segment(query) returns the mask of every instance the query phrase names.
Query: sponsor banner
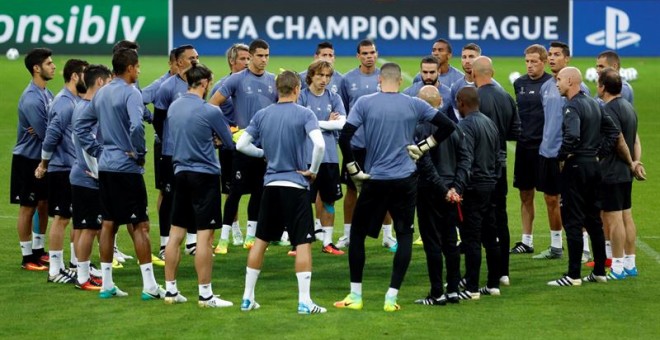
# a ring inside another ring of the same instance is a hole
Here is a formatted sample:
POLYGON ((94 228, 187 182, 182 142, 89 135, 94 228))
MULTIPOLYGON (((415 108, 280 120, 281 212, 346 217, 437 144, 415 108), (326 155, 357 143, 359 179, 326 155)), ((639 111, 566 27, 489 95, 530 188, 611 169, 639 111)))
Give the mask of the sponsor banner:
POLYGON ((31 0, 22 0, 18 1, 3 1, 0 5, 0 52, 13 47, 24 53, 35 47, 48 47, 58 54, 109 54, 115 42, 123 39, 136 40, 141 45, 140 52, 144 54, 167 54, 168 42, 167 30, 168 20, 168 0, 139 0, 139 7, 135 1, 117 0, 106 1, 100 0, 86 0, 82 1, 66 0, 51 1, 31 0))
POLYGON ((317 43, 326 40, 333 42, 337 55, 355 55, 357 43, 362 39, 369 38, 374 40, 381 56, 393 55, 397 56, 430 54, 432 42, 440 38, 451 40, 454 50, 459 51, 463 45, 472 42, 479 44, 486 55, 522 55, 525 48, 534 42, 547 45, 554 40, 569 41, 569 0, 535 2, 532 7, 527 0, 387 0, 362 0, 359 6, 349 0, 320 1, 298 0, 283 1, 257 0, 246 2, 233 2, 230 7, 202 0, 171 0, 171 28, 172 46, 193 43, 201 55, 221 55, 234 42, 248 43, 257 37, 270 42, 272 55, 312 55, 317 43))
POLYGON ((614 50, 621 56, 660 56, 660 41, 657 37, 657 28, 655 20, 660 10, 660 2, 644 0, 612 1, 581 0, 574 2, 573 13, 573 53, 577 56, 594 56, 605 50, 614 50))

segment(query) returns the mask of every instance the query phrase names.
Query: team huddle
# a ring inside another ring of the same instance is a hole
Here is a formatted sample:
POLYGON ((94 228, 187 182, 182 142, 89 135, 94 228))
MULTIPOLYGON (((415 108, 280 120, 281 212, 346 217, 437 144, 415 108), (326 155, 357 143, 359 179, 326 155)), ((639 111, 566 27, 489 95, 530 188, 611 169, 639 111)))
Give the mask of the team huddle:
POLYGON ((317 45, 312 64, 301 74, 283 69, 278 75, 266 71, 271 51, 267 42, 258 38, 248 45, 235 43, 226 51, 230 74, 215 83, 213 72, 201 63, 193 45, 182 45, 170 51, 168 72, 143 89, 137 84, 140 67, 137 42, 119 41, 112 50, 112 69, 72 58, 63 66, 64 88, 54 97, 46 85, 56 75, 51 50, 36 47, 25 56, 25 65, 33 78, 20 98, 17 142, 13 152, 10 200, 19 206, 17 228, 23 258, 22 269, 48 272, 47 282, 74 285, 77 289, 95 291, 104 299, 129 295, 114 283, 112 273, 127 256, 116 248, 118 227, 125 224, 133 241, 143 280, 142 300, 162 299, 169 305, 188 301, 177 287, 177 270, 182 253, 193 255, 198 279, 198 304, 202 307, 228 307, 234 305, 212 292, 213 255, 228 254, 230 233, 233 245, 249 249, 241 311, 259 309, 254 292, 269 244, 290 245, 299 288, 298 314, 327 313, 311 299, 312 243, 319 239, 323 255, 348 257, 351 289, 344 299, 333 303, 336 308, 362 310, 362 280, 366 262, 365 239, 382 235, 382 245, 394 254, 392 272, 383 307, 386 312, 399 311, 398 294, 410 263, 414 244, 422 244, 426 255, 430 288, 427 296, 414 301, 423 305, 445 305, 502 294, 500 286, 510 286, 509 255, 535 253, 532 232, 535 190, 544 192, 551 236, 550 247, 532 258, 542 260, 563 259, 562 229, 566 231, 568 272, 547 285, 572 286, 638 276, 635 260, 636 231, 631 212, 632 180, 645 180, 631 86, 619 76, 620 61, 615 52, 606 51, 597 56, 598 83, 596 100, 591 97, 578 69, 568 66, 570 51, 566 44, 554 41, 548 49, 535 43, 524 51, 527 74, 514 81, 514 99, 494 79, 493 63, 474 42, 463 46, 461 53, 462 72, 448 64, 453 54, 450 42, 441 38, 433 44, 432 54, 421 59, 419 71, 411 86, 401 92, 402 70, 395 62, 377 65, 378 53, 374 42, 362 39, 356 49, 359 66, 343 75, 334 69, 334 46, 327 41, 317 45), (146 160, 145 122, 152 124, 155 132, 153 149, 160 241, 159 253, 152 255, 144 167, 146 160), (513 186, 520 190, 523 239, 511 246, 507 212, 507 141, 516 141, 513 186), (335 203, 343 198, 344 234, 334 241, 335 203), (71 262, 66 267, 63 254, 65 229, 72 219, 71 262), (241 196, 250 194, 244 235, 237 218, 241 196), (165 288, 157 284, 152 265, 165 266, 165 288), (99 245, 100 269, 89 262, 96 239, 99 245), (486 256, 487 280, 480 280, 483 246, 486 256), (421 237, 413 241, 415 212, 421 237), (589 275, 581 277, 583 263, 594 268, 589 275), (49 215, 52 219, 45 252, 45 235, 49 215), (214 231, 221 230, 214 247, 214 231), (153 115, 146 106, 153 103, 153 115))

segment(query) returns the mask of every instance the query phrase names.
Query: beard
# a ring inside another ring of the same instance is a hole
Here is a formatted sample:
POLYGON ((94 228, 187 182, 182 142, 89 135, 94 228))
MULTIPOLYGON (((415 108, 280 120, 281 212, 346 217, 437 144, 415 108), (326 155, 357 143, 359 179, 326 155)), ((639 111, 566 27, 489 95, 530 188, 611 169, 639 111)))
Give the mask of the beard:
POLYGON ((437 82, 437 78, 435 79, 424 79, 423 82, 424 85, 433 85, 437 82))
POLYGON ((83 94, 86 93, 87 89, 87 87, 81 77, 78 82, 76 84, 76 90, 79 94, 83 94))
POLYGON ((44 71, 46 70, 41 69, 40 76, 43 80, 48 81, 52 80, 53 78, 51 75, 46 72, 44 71))

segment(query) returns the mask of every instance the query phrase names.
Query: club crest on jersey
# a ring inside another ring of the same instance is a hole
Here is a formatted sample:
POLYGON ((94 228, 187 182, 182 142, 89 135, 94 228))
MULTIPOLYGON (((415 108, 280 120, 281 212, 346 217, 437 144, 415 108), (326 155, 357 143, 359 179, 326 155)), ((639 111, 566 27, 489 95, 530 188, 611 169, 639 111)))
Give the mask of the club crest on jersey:
POLYGON ((333 93, 337 93, 338 91, 338 89, 336 85, 332 85, 331 88, 331 90, 333 93))
POLYGON ((247 86, 246 91, 245 90, 246 94, 253 94, 253 92, 251 86, 247 86))
POLYGON ((327 112, 332 112, 332 105, 330 104, 328 104, 326 108, 327 112))
POLYGON ((351 89, 349 90, 354 91, 358 90, 357 84, 356 83, 352 83, 351 85, 351 89))
POLYGON ((269 85, 268 87, 268 91, 269 93, 273 93, 273 90, 272 85, 269 85))

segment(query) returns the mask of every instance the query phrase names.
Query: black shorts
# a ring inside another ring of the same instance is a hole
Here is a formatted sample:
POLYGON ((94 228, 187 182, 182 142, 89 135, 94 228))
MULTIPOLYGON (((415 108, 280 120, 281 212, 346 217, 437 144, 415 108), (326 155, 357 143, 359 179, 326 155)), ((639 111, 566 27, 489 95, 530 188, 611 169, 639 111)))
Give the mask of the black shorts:
POLYGON ((45 178, 37 179, 34 175, 35 170, 38 166, 41 160, 33 160, 20 155, 13 155, 12 160, 10 194, 10 204, 19 204, 22 206, 36 207, 38 202, 47 200, 48 196, 48 186, 47 181, 48 173, 45 178))
POLYGON ((136 224, 149 220, 147 209, 147 195, 144 180, 142 174, 132 173, 106 172, 102 170, 99 174, 99 190, 103 220, 111 221, 118 225, 131 223, 136 224))
POLYGON ((174 177, 174 171, 172 161, 172 156, 162 155, 160 159, 159 166, 160 177, 159 188, 165 195, 173 193, 174 177))
POLYGON ((70 171, 58 171, 56 172, 50 172, 48 176, 48 214, 50 217, 59 216, 63 218, 71 218, 72 214, 72 196, 70 180, 69 179, 70 171))
POLYGON ((412 175, 406 178, 391 180, 368 180, 363 183, 361 192, 357 199, 352 222, 352 231, 361 232, 376 239, 379 235, 383 220, 388 210, 392 216, 394 228, 397 234, 412 234, 414 230, 413 227, 415 208, 417 197, 417 175, 412 175))
POLYGON ((155 188, 159 190, 161 189, 160 182, 161 184, 160 171, 160 163, 162 155, 162 143, 154 141, 154 146, 153 154, 154 158, 154 170, 155 188))
POLYGON ((322 163, 317 174, 316 178, 310 187, 310 199, 313 204, 316 200, 317 192, 320 196, 322 202, 332 204, 342 198, 343 194, 341 186, 339 166, 337 163, 322 163))
POLYGON ((561 186, 561 177, 559 167, 559 163, 557 158, 549 158, 539 155, 539 163, 538 168, 539 174, 537 186, 538 190, 548 195, 554 196, 560 194, 561 186))
POLYGON ((233 159, 233 155, 234 151, 223 148, 219 148, 219 159, 221 167, 221 189, 223 194, 229 194, 231 186, 233 173, 232 168, 233 159))
POLYGON ((531 190, 535 189, 539 181, 539 148, 527 148, 518 143, 516 147, 515 156, 513 186, 521 190, 531 190))
POLYGON ((256 237, 267 242, 279 241, 285 228, 288 232, 290 242, 294 247, 300 244, 312 243, 315 240, 314 233, 312 210, 308 200, 309 190, 290 187, 276 186, 265 186, 260 206, 257 228, 256 233, 256 237))
POLYGON ((263 158, 257 158, 248 156, 240 152, 233 152, 232 174, 232 181, 230 190, 238 194, 249 194, 263 190, 263 182, 267 164, 263 158))
POLYGON ((631 208, 631 200, 632 182, 626 182, 624 183, 601 183, 601 187, 599 192, 602 210, 605 212, 621 211, 626 210, 631 208))
POLYGON ((222 224, 220 183, 220 177, 216 175, 187 171, 181 171, 175 175, 175 189, 173 197, 172 214, 172 225, 175 226, 185 228, 189 231, 202 230, 219 229, 222 224))
POLYGON ((71 188, 72 195, 73 227, 75 229, 85 229, 100 230, 102 222, 101 207, 99 195, 99 190, 80 186, 72 185, 71 188))
MULTIPOLYGON (((346 162, 344 158, 342 161, 341 182, 351 189, 356 190, 355 185, 350 177, 346 168, 346 162)), ((353 149, 352 152, 355 160, 358 165, 362 170, 366 172, 364 168, 364 165, 366 157, 366 149, 353 149)))

